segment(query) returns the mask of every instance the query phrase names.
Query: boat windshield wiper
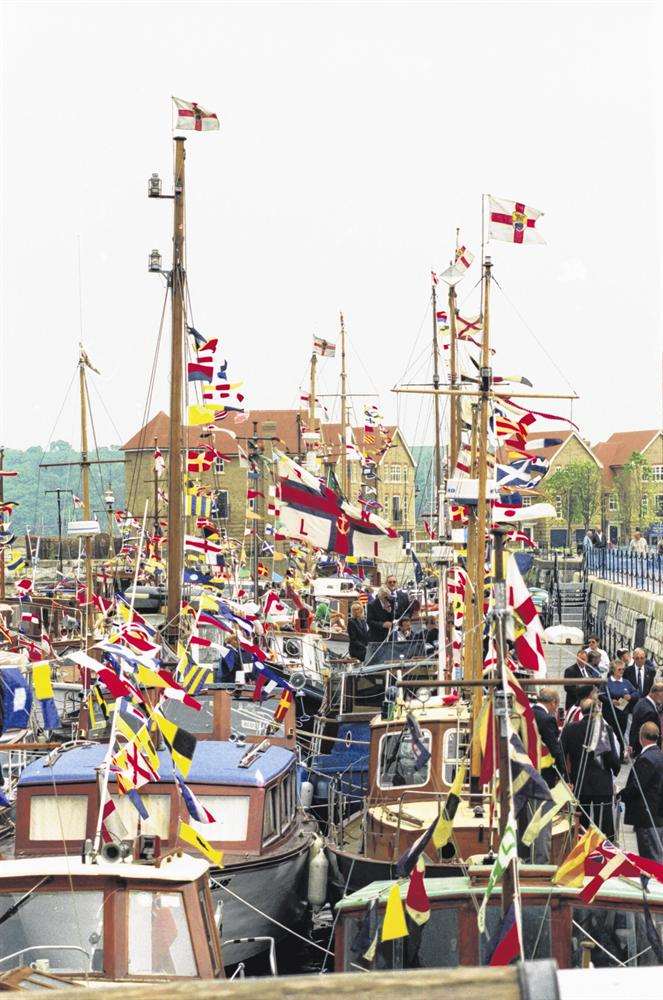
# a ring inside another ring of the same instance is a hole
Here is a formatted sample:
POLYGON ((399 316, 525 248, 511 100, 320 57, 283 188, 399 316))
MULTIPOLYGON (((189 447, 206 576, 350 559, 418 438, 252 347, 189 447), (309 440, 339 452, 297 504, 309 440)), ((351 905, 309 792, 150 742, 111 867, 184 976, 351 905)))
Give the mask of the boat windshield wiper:
POLYGON ((53 881, 54 876, 47 876, 42 879, 34 886, 29 890, 0 917, 0 926, 14 916, 27 901, 40 887, 53 881))

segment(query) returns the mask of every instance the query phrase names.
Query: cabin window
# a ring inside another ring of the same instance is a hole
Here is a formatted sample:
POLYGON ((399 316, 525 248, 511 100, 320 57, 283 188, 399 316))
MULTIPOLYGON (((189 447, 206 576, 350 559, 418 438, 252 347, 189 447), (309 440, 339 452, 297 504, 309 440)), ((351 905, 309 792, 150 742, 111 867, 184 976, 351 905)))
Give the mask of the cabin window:
MULTIPOLYGON (((51 971, 62 972, 103 971, 103 891, 51 892, 37 891, 22 904, 17 912, 1 924, 2 951, 6 956, 30 947, 41 946, 36 950, 27 952, 21 964, 27 965, 40 959, 49 960, 51 971), (65 950, 65 946, 71 946, 72 950, 65 950)), ((16 893, 0 895, 0 920, 25 894, 25 890, 16 893)), ((9 965, 3 965, 2 971, 7 971, 9 965)), ((35 874, 35 884, 41 879, 35 874)))
POLYGON ((265 801, 263 823, 263 842, 266 842, 278 834, 280 829, 279 786, 275 785, 265 791, 265 801))
POLYGON ((248 834, 249 796, 235 795, 209 795, 201 794, 196 797, 212 814, 217 822, 202 824, 190 819, 191 825, 196 829, 209 841, 236 842, 246 841, 248 834))
POLYGON ((129 950, 128 975, 152 974, 174 976, 197 976, 197 969, 182 894, 178 892, 163 892, 129 891, 128 944, 129 950))
MULTIPOLYGON (((373 969, 407 968, 451 968, 459 966, 459 914, 457 906, 432 908, 428 922, 421 928, 414 927, 409 936, 396 942, 378 944, 373 969)), ((366 938, 359 933, 365 915, 348 917, 344 922, 344 971, 357 971, 361 968, 369 968, 369 963, 362 957, 366 950, 366 938)), ((369 928, 369 937, 372 939, 378 923, 378 913, 374 917, 376 928, 369 928)), ((379 920, 384 916, 380 913, 379 920)))
MULTIPOLYGON (((572 910, 572 947, 571 966, 578 968, 583 964, 583 942, 596 942, 591 950, 591 961, 594 967, 616 967, 624 964, 642 966, 656 965, 657 961, 647 937, 644 916, 640 907, 638 911, 625 908, 593 907, 581 908, 575 906, 572 910)), ((652 909, 651 914, 660 938, 663 931, 663 914, 652 909)))
POLYGON ((469 751, 470 737, 469 729, 464 726, 447 729, 444 734, 443 743, 443 754, 442 779, 446 784, 451 785, 455 777, 458 763, 464 759, 469 751))
POLYGON ((293 769, 285 778, 281 784, 281 800, 282 831, 289 826, 293 819, 295 802, 295 773, 293 769))
POLYGON ((121 821, 127 831, 128 838, 132 838, 138 835, 138 825, 140 820, 140 833, 145 834, 156 835, 167 841, 169 836, 171 803, 171 795, 145 794, 142 798, 149 815, 148 820, 141 819, 135 807, 126 795, 113 795, 111 797, 116 807, 121 821))
POLYGON ((274 721, 274 713, 281 696, 281 689, 277 689, 278 694, 273 694, 260 702, 237 698, 232 700, 230 721, 232 731, 238 735, 257 736, 264 735, 269 731, 271 736, 285 737, 285 719, 278 723, 274 721))
MULTIPOLYGON (((545 904, 536 906, 526 905, 522 906, 522 926, 524 955, 526 960, 551 958, 551 945, 550 906, 545 904)), ((486 912, 486 934, 479 935, 479 964, 486 964, 489 946, 498 928, 501 918, 501 909, 498 901, 493 905, 489 905, 486 912)))
MULTIPOLYGON (((214 700, 212 695, 197 695, 196 699, 201 705, 200 710, 196 710, 173 698, 162 699, 163 708, 160 708, 165 717, 188 732, 194 734, 205 734, 212 735, 214 731, 214 700)), ((203 647, 202 652, 208 652, 203 647)))
MULTIPOLYGON (((426 784, 430 776, 430 760, 422 767, 419 763, 413 751, 411 734, 404 728, 401 732, 385 734, 380 739, 378 784, 380 788, 405 787, 413 787, 426 784)), ((431 743, 431 734, 429 730, 422 730, 422 741, 426 749, 430 751, 431 743)))
POLYGON ((69 795, 59 793, 55 795, 33 795, 30 800, 30 826, 29 835, 31 841, 67 841, 84 840, 86 835, 88 799, 87 794, 69 795))

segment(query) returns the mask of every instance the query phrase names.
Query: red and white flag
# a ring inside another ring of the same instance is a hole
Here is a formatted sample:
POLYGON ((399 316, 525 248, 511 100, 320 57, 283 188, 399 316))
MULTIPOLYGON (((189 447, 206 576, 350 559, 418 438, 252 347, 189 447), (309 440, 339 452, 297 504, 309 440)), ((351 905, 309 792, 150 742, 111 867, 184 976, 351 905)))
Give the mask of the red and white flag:
POLYGON ((157 477, 160 478, 164 471, 165 467, 165 461, 161 452, 159 448, 157 447, 154 452, 154 471, 157 477))
POLYGON ((336 345, 322 338, 316 337, 314 338, 313 347, 314 353, 324 357, 335 357, 336 345))
POLYGON ((203 131, 218 130, 220 126, 219 120, 216 114, 203 108, 195 102, 188 102, 174 97, 172 98, 177 110, 177 117, 176 128, 179 130, 190 130, 203 131))
POLYGON ((455 262, 447 269, 439 277, 449 285, 454 285, 464 276, 471 265, 474 258, 474 254, 468 251, 466 247, 462 246, 456 249, 455 254, 455 262))
POLYGON ((514 556, 510 555, 507 562, 506 580, 507 588, 507 606, 513 610, 514 618, 513 638, 519 665, 541 677, 546 677, 546 664, 542 644, 543 628, 529 590, 522 577, 514 556))
POLYGON ((542 244, 546 242, 536 228, 537 220, 544 214, 538 210, 518 201, 499 200, 489 196, 489 239, 519 244, 542 244))
POLYGON ((72 501, 74 509, 80 509, 83 507, 83 503, 81 499, 76 495, 72 493, 72 501))

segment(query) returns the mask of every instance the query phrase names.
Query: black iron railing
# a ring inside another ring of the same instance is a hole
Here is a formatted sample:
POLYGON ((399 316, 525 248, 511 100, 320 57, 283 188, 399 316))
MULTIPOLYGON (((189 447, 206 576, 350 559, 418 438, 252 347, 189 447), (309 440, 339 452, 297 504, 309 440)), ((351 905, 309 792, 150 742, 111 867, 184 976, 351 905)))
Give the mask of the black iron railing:
MULTIPOLYGON (((607 652, 611 660, 615 660, 618 649, 633 650, 635 643, 633 633, 629 637, 622 631, 604 619, 599 620, 591 612, 587 614, 585 626, 585 635, 596 634, 599 639, 599 646, 607 652)), ((648 642, 646 637, 641 647, 645 650, 646 659, 656 663, 655 655, 648 642)))
POLYGON ((636 589, 656 594, 663 594, 663 556, 653 553, 642 555, 636 553, 627 548, 594 548, 584 554, 584 570, 588 575, 607 580, 636 589))

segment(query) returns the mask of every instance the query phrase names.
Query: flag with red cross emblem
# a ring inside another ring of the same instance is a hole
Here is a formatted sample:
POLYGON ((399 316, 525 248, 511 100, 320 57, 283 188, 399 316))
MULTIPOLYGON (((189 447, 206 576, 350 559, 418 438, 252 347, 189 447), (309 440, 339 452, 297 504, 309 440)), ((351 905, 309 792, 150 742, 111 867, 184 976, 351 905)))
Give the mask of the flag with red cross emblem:
POLYGON ((216 114, 205 109, 200 106, 195 102, 188 102, 174 97, 172 98, 177 110, 177 119, 175 127, 179 130, 192 130, 201 131, 218 130, 220 126, 219 120, 216 114))
POLYGON ((519 244, 541 244, 546 242, 536 228, 537 220, 542 216, 542 212, 517 201, 508 201, 495 199, 489 196, 489 239, 519 244))

